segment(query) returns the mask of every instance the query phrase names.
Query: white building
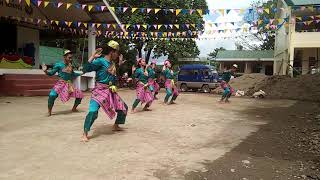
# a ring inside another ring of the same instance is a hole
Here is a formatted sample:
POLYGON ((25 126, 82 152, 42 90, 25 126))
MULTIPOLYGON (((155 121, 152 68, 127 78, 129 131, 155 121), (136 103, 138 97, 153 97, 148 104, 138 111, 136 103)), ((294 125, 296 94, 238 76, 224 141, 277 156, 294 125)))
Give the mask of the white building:
POLYGON ((308 74, 313 67, 319 68, 320 62, 319 58, 320 50, 320 32, 318 32, 320 28, 319 19, 320 21, 320 6, 315 7, 315 5, 320 5, 320 0, 278 0, 276 19, 289 17, 289 23, 281 27, 276 33, 276 37, 274 59, 275 57, 274 66, 274 74, 282 75, 286 75, 288 74, 292 76, 295 73, 308 74))

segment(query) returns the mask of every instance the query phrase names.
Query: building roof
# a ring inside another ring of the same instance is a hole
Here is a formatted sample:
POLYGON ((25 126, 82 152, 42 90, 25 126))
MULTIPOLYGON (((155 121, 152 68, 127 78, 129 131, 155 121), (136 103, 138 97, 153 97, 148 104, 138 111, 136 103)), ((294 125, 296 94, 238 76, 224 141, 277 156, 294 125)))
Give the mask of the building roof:
POLYGON ((296 6, 309 5, 313 5, 320 4, 320 0, 285 0, 288 5, 291 6, 296 6))
POLYGON ((219 51, 216 57, 216 61, 231 61, 236 60, 234 61, 245 60, 253 61, 264 60, 273 60, 274 56, 274 51, 272 50, 261 50, 263 51, 255 50, 250 51, 248 50, 225 50, 223 51, 219 51))

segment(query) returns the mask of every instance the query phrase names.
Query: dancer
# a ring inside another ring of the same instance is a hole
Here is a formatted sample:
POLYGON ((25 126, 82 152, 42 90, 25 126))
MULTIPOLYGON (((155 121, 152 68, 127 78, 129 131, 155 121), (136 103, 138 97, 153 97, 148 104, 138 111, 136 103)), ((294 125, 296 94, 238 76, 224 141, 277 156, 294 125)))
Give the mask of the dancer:
POLYGON ((65 60, 57 62, 54 66, 52 70, 48 71, 47 65, 43 64, 42 67, 43 71, 49 76, 53 76, 54 75, 58 72, 59 79, 51 90, 49 94, 48 103, 48 116, 51 116, 54 103, 57 97, 60 96, 61 101, 64 103, 66 102, 72 97, 76 98, 72 110, 73 112, 77 112, 77 108, 79 104, 80 104, 83 97, 83 93, 78 89, 74 87, 72 83, 72 79, 76 77, 81 75, 83 73, 75 73, 73 70, 72 63, 71 65, 72 59, 72 52, 68 50, 67 49, 64 53, 63 58, 65 60))
POLYGON ((231 78, 231 76, 234 76, 234 74, 236 71, 238 67, 238 65, 236 64, 234 64, 231 69, 223 72, 221 84, 220 83, 221 88, 225 89, 224 90, 223 94, 221 98, 220 103, 221 103, 225 100, 226 103, 228 103, 230 102, 229 99, 231 96, 233 92, 234 94, 234 90, 229 84, 229 82, 231 78))
POLYGON ((176 73, 173 72, 170 61, 168 60, 167 59, 164 63, 163 70, 162 69, 165 78, 165 82, 166 94, 164 101, 164 103, 171 104, 174 104, 174 102, 178 96, 178 90, 176 86, 174 80, 175 75, 176 77, 176 73), (171 101, 168 103, 169 99, 172 95, 171 101))
POLYGON ((148 79, 148 74, 145 60, 141 58, 139 58, 138 61, 138 69, 135 69, 135 78, 137 79, 136 92, 137 97, 134 102, 132 108, 132 113, 134 113, 135 109, 141 101, 141 104, 146 103, 146 104, 143 109, 145 111, 149 111, 148 107, 149 108, 153 100, 153 96, 152 93, 149 88, 148 79))
POLYGON ((91 127, 98 116, 98 111, 100 106, 111 120, 117 115, 113 129, 115 131, 119 131, 124 130, 118 126, 125 123, 128 107, 124 101, 120 97, 117 93, 117 88, 115 85, 116 77, 116 73, 115 62, 119 59, 118 65, 120 66, 126 61, 123 61, 123 56, 119 54, 119 44, 112 40, 107 43, 107 48, 103 50, 98 48, 95 53, 89 58, 88 63, 84 68, 84 72, 96 71, 96 84, 93 90, 89 106, 89 111, 85 119, 84 126, 84 130, 82 139, 85 143, 89 140, 88 133, 91 127))
POLYGON ((160 87, 156 80, 157 80, 156 77, 156 71, 155 73, 156 65, 156 60, 152 60, 151 64, 147 69, 149 78, 148 79, 149 86, 150 90, 154 93, 154 99, 157 100, 158 98, 156 97, 159 92, 160 87))

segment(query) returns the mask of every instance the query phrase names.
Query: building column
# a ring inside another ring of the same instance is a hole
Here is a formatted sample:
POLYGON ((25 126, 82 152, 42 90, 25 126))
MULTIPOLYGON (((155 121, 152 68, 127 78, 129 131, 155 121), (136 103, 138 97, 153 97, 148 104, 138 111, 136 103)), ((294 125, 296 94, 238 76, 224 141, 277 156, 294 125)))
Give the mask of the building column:
POLYGON ((96 48, 96 32, 95 28, 91 27, 89 27, 88 30, 88 56, 91 56, 94 52, 96 48))
POLYGON ((296 48, 292 47, 290 48, 289 57, 289 65, 288 70, 289 68, 288 75, 292 77, 293 77, 293 71, 294 57, 294 49, 296 48))
POLYGON ((245 66, 244 73, 248 74, 252 72, 252 70, 251 63, 249 62, 245 62, 245 66))
POLYGON ((306 48, 304 48, 302 52, 302 75, 306 74, 308 73, 310 69, 309 64, 309 57, 312 56, 313 56, 313 54, 312 49, 306 48))
POLYGON ((220 64, 219 68, 221 72, 222 71, 224 70, 224 62, 220 62, 219 64, 220 64))
POLYGON ((262 69, 260 71, 261 74, 265 74, 266 66, 266 64, 264 63, 262 63, 262 69))

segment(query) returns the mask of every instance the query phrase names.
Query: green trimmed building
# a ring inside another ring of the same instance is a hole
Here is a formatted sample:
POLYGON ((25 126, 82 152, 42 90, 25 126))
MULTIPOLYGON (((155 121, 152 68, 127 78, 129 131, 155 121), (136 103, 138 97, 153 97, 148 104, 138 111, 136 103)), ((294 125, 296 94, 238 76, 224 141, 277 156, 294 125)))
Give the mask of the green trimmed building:
POLYGON ((233 64, 237 64, 239 68, 238 71, 240 73, 262 73, 268 75, 273 75, 273 71, 274 51, 272 50, 259 51, 239 50, 225 50, 223 51, 219 51, 215 59, 220 65, 219 69, 222 71, 225 69, 230 69, 233 64))

